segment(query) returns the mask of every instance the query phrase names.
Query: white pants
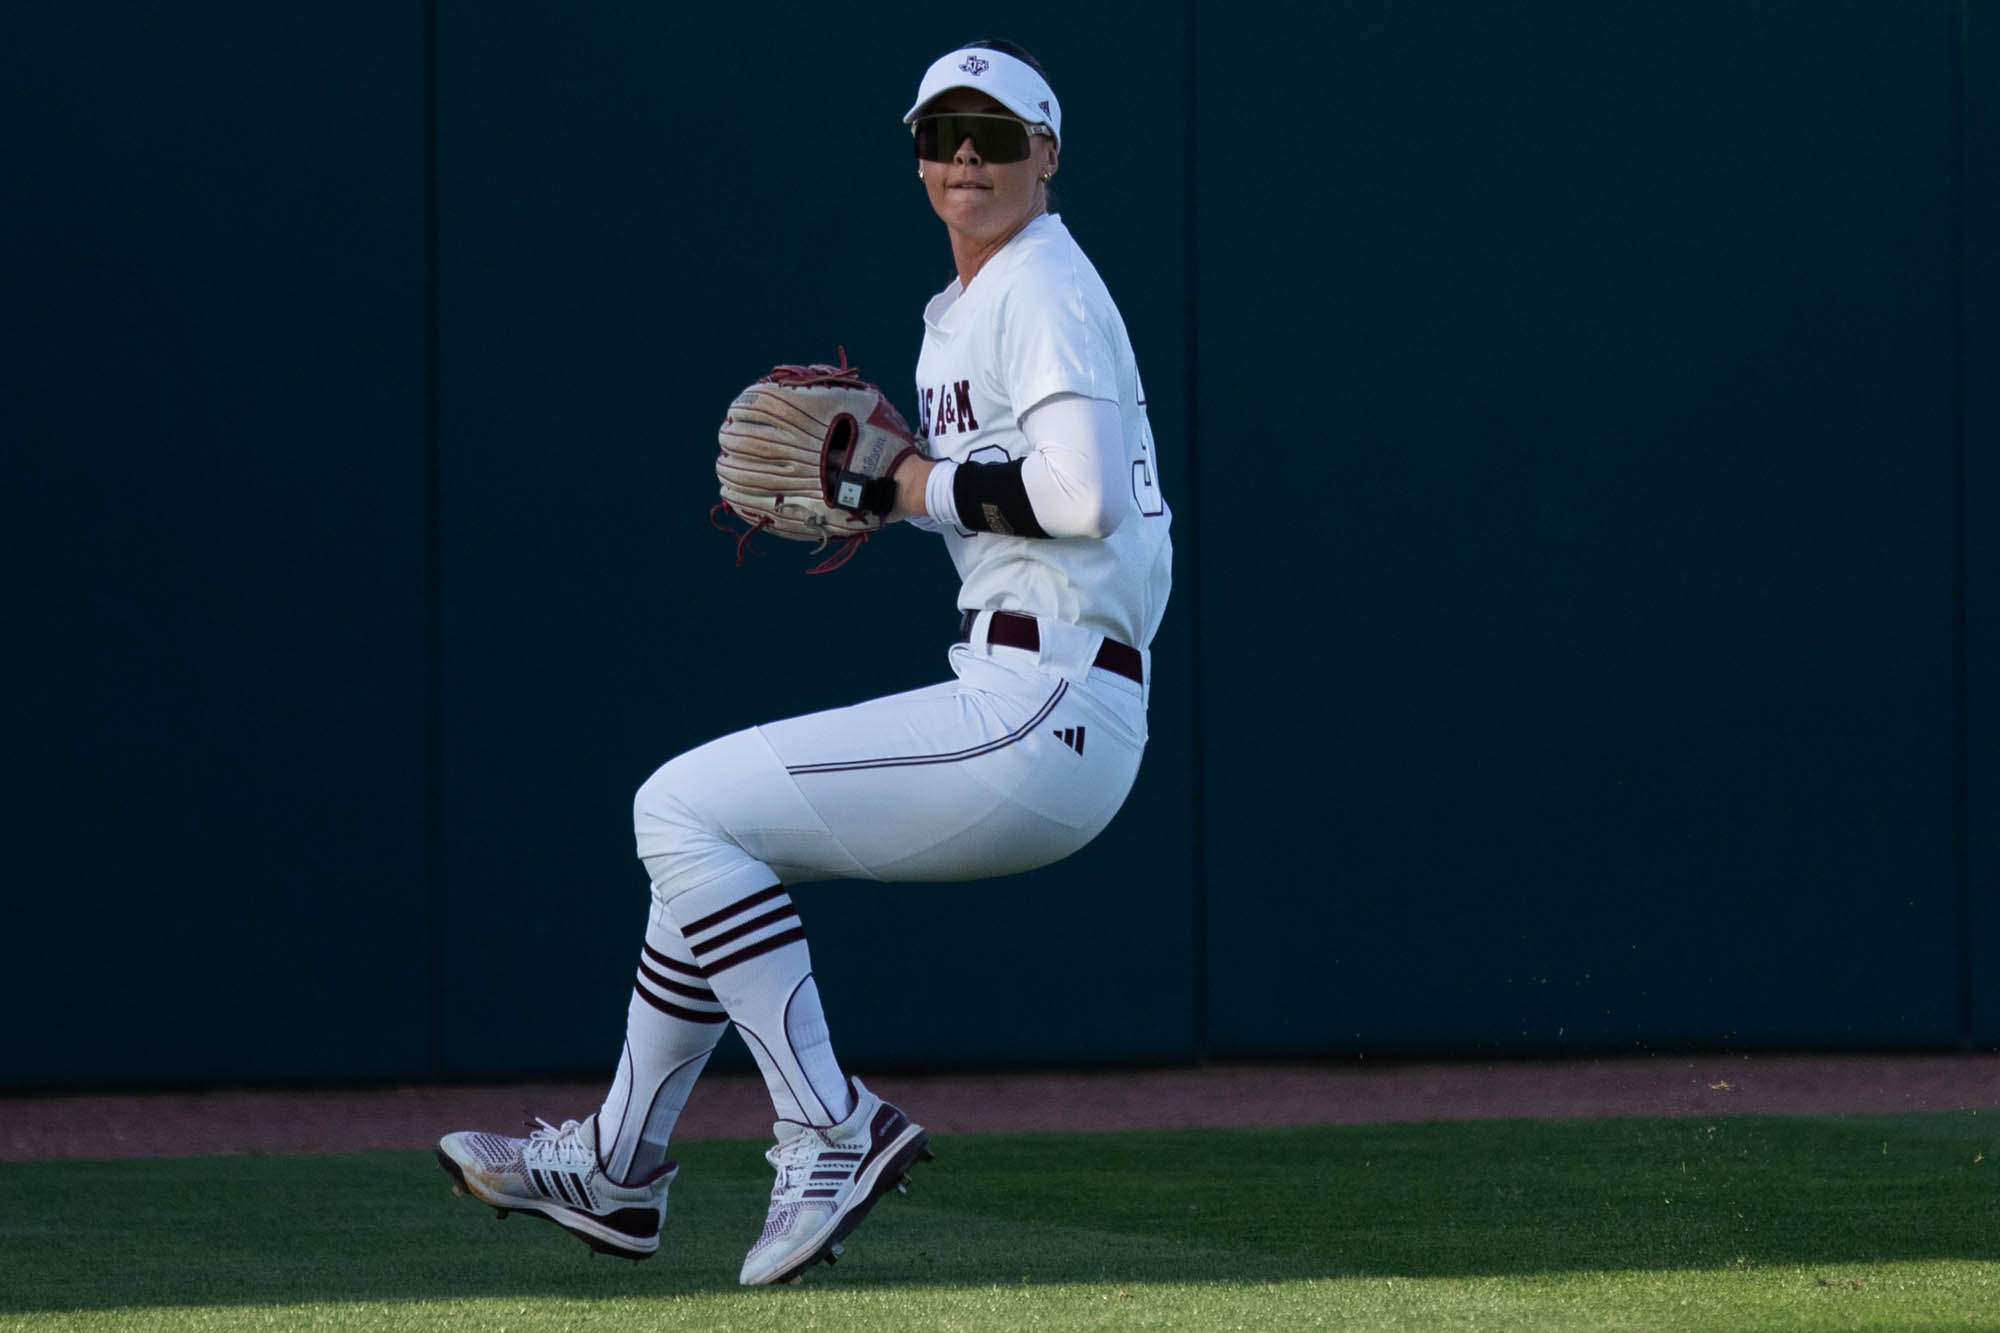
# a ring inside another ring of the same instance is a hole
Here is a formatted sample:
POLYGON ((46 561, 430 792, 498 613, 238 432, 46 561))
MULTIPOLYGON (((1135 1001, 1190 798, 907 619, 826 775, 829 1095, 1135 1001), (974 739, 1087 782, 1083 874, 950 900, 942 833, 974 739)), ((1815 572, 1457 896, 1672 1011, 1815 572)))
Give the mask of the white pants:
POLYGON ((945 882, 1017 873, 1052 863, 1083 847, 1111 820, 1134 783, 1146 737, 1145 700, 1141 685, 1100 668, 1056 670, 1030 650, 963 643, 950 650, 954 680, 856 705, 750 728, 697 747, 662 766, 640 789, 634 802, 637 845, 661 905, 704 885, 727 891, 835 878, 945 882))
POLYGON ((620 1179, 661 1169, 681 1106, 728 1020, 736 1026, 765 1076, 777 1118, 826 1128, 864 1104, 835 1059, 803 929, 785 886, 824 879, 939 881, 1005 875, 1047 865, 1082 847, 1108 823, 1132 788, 1146 737, 1145 693, 1137 683, 1087 664, 1092 644, 1057 627, 1038 652, 988 644, 981 620, 972 640, 951 650, 953 680, 910 692, 736 732, 675 758, 649 777, 635 797, 636 837, 656 898, 628 1012, 626 1048, 599 1120, 603 1158, 620 1179))

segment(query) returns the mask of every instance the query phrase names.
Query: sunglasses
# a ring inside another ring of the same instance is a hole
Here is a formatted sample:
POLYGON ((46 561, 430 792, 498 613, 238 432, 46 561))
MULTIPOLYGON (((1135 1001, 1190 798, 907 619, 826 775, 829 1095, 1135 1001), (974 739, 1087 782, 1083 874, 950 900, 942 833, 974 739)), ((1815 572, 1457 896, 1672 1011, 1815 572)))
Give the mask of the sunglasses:
POLYGON ((916 156, 923 161, 949 163, 960 145, 970 138, 977 156, 989 163, 1002 164, 1024 161, 1030 156, 1030 139, 1035 134, 1051 134, 1046 126, 1028 124, 1012 116, 980 113, 945 113, 919 117, 912 125, 916 156))

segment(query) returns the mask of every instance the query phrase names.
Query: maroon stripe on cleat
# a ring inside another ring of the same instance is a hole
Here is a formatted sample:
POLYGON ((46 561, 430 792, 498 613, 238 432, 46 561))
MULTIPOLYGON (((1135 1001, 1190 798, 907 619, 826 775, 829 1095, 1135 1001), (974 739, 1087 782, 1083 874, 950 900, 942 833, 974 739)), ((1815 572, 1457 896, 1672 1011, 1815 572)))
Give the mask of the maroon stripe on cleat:
POLYGON ((662 1219, 660 1214, 651 1208, 635 1208, 622 1209, 598 1217, 598 1221, 619 1232, 640 1239, 644 1239, 658 1235, 662 1219))
POLYGON ((905 1115, 892 1105, 884 1103, 874 1117, 870 1127, 871 1143, 863 1161, 871 1161, 885 1149, 887 1144, 899 1136, 910 1123, 905 1115))

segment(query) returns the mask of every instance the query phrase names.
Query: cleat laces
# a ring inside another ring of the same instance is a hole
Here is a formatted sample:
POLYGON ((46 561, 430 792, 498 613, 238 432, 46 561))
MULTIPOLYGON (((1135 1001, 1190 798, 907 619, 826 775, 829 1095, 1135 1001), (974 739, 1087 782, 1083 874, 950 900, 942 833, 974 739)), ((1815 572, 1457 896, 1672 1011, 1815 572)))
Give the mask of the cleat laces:
POLYGON ((800 1201, 812 1174, 809 1168, 812 1154, 812 1146, 808 1135, 802 1134, 795 1138, 776 1144, 765 1152, 766 1161, 776 1170, 776 1179, 771 1197, 773 1204, 796 1203, 800 1201))
POLYGON ((571 1169, 594 1168, 596 1163, 594 1150, 582 1143, 580 1132, 583 1122, 570 1119, 558 1127, 537 1117, 540 1128, 532 1130, 523 1147, 523 1160, 525 1165, 571 1169))

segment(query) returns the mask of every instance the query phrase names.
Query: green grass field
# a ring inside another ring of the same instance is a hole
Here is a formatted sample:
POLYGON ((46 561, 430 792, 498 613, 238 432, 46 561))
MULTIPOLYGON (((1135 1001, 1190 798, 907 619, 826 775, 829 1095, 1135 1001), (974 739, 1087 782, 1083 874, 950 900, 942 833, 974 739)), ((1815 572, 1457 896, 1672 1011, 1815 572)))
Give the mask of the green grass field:
POLYGON ((804 1287, 745 1291, 734 1284, 742 1253, 759 1228, 770 1177, 757 1142, 686 1144, 659 1256, 640 1265, 595 1256, 550 1225, 455 1199, 427 1153, 0 1165, 0 1329, 764 1330, 905 1329, 2000 1329, 2000 1113, 1881 1117, 1462 1123, 1312 1129, 947 1138, 906 1197, 890 1196, 853 1237, 839 1266, 816 1268, 804 1287))

